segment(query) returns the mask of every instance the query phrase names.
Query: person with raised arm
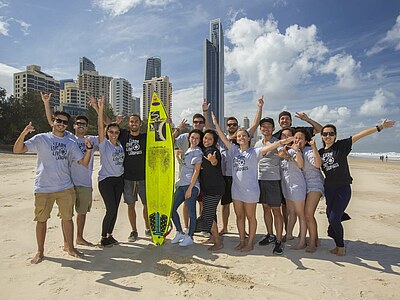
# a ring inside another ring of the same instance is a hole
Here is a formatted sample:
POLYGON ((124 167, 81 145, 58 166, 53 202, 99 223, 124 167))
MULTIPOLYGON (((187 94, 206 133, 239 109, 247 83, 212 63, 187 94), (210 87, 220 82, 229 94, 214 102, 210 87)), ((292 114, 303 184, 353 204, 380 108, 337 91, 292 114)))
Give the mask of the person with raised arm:
POLYGON ((376 132, 380 132, 385 129, 393 127, 396 121, 385 119, 380 124, 364 130, 348 138, 340 140, 336 140, 337 136, 337 130, 334 125, 328 124, 323 127, 321 132, 323 148, 319 149, 319 153, 322 159, 322 170, 325 175, 325 180, 324 184, 326 203, 326 212, 329 224, 328 231, 328 235, 335 240, 336 247, 330 250, 331 253, 343 257, 346 253, 344 242, 344 230, 341 221, 342 216, 351 198, 351 184, 353 179, 351 177, 347 158, 352 149, 352 145, 361 139, 376 132))
MULTIPOLYGON (((73 138, 78 145, 79 148, 84 155, 87 151, 85 144, 86 137, 88 138, 93 147, 89 164, 87 168, 73 161, 70 167, 71 171, 71 176, 76 194, 75 210, 77 214, 76 220, 77 228, 76 244, 87 246, 94 246, 91 242, 87 241, 83 236, 87 213, 91 210, 93 198, 92 195, 93 188, 92 187, 92 177, 94 161, 94 154, 95 150, 98 150, 98 137, 96 136, 87 135, 89 121, 87 117, 82 115, 75 116, 75 121, 73 125, 74 130, 74 134, 70 134, 69 137, 73 138)), ((43 93, 41 91, 41 98, 44 104, 46 117, 51 127, 52 124, 50 102, 51 94, 43 93)), ((64 241, 64 248, 66 248, 66 241, 64 241)), ((65 134, 69 133, 66 129, 65 134)))
MULTIPOLYGON (((239 233, 239 244, 234 248, 243 252, 250 251, 254 248, 254 241, 257 227, 256 212, 257 203, 259 202, 260 192, 258 181, 258 164, 260 159, 267 153, 277 148, 283 143, 293 140, 293 137, 282 141, 280 140, 265 146, 258 148, 254 148, 250 147, 250 143, 251 137, 249 133, 246 129, 242 128, 237 131, 237 145, 232 143, 225 135, 219 125, 213 113, 212 114, 212 119, 220 139, 228 150, 233 162, 232 167, 232 196, 236 218, 237 226, 239 233), (246 241, 245 222, 246 218, 249 223, 249 235, 246 241)), ((264 100, 261 99, 261 107, 264 100)))
POLYGON ((106 130, 104 130, 104 96, 97 100, 98 110, 98 132, 100 159, 100 167, 98 175, 98 184, 99 190, 105 204, 106 209, 106 213, 103 219, 100 246, 103 247, 111 247, 119 243, 113 236, 113 230, 116 222, 118 210, 124 186, 123 176, 124 170, 123 164, 125 155, 124 150, 118 139, 120 132, 120 126, 116 123, 111 123, 106 126, 106 130))
POLYGON ((34 186, 35 205, 36 236, 38 249, 36 255, 32 258, 31 263, 36 264, 41 262, 44 258, 44 249, 47 227, 47 221, 50 217, 54 202, 56 202, 59 209, 59 215, 62 221, 62 228, 68 254, 75 257, 82 257, 83 253, 79 252, 74 246, 73 239, 73 233, 74 231, 72 217, 76 196, 72 180, 70 174, 70 164, 75 161, 84 166, 88 166, 91 156, 90 154, 93 147, 88 139, 86 139, 86 148, 89 150, 83 155, 75 141, 64 133, 70 120, 70 116, 67 112, 55 111, 51 132, 37 134, 26 141, 23 141, 27 135, 35 131, 31 121, 23 130, 16 141, 13 148, 13 153, 20 153, 33 152, 37 153, 37 169, 34 186))

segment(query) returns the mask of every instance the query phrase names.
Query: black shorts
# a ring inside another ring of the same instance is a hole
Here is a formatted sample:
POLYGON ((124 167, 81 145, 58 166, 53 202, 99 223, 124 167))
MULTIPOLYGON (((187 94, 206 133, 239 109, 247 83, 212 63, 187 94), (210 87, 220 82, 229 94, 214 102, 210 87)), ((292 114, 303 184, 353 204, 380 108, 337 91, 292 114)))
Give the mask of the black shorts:
POLYGON ((221 205, 226 205, 232 203, 232 197, 231 193, 232 183, 232 176, 223 176, 223 177, 225 181, 225 191, 223 196, 222 197, 221 201, 221 205))
POLYGON ((271 207, 280 207, 282 202, 281 181, 279 180, 259 180, 260 192, 260 198, 259 203, 266 204, 270 206, 271 207))

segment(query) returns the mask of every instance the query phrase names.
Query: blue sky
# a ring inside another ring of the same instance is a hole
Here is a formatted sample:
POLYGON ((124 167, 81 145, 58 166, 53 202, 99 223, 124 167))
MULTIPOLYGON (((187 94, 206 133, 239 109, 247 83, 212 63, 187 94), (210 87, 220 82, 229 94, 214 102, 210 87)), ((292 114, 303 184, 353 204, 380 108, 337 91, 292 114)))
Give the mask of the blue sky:
MULTIPOLYGON (((100 74, 128 79, 134 88, 134 95, 140 96, 146 58, 150 56, 160 56, 162 60, 162 74, 169 76, 173 86, 173 119, 175 123, 199 111, 202 98, 203 70, 203 41, 209 34, 209 20, 221 18, 225 34, 225 115, 235 115, 241 121, 245 115, 252 119, 256 109, 256 99, 263 94, 265 99, 264 115, 276 118, 281 110, 304 111, 322 124, 333 123, 338 127, 340 139, 378 123, 386 117, 400 122, 400 0, 338 0, 334 1, 302 0, 209 1, 157 0, 122 0, 62 1, 0 0, 0 85, 12 93, 12 74, 31 64, 36 64, 57 79, 76 78, 79 68, 79 57, 86 56, 94 62, 100 74)), ((381 132, 359 142, 353 147, 356 152, 400 151, 400 125, 393 129, 381 132)), ((293 124, 302 125, 302 121, 296 119, 293 124)))

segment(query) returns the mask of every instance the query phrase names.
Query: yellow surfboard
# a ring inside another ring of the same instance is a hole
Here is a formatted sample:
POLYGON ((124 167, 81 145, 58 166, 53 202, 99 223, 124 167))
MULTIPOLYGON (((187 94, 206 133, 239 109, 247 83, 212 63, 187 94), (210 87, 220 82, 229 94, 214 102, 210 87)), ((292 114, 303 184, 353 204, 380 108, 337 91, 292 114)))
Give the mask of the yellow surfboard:
POLYGON ((164 105, 156 93, 154 93, 152 99, 148 118, 146 148, 146 199, 150 226, 153 242, 157 245, 162 245, 168 232, 173 202, 174 180, 174 154, 173 141, 170 124, 168 122, 168 117, 164 105))

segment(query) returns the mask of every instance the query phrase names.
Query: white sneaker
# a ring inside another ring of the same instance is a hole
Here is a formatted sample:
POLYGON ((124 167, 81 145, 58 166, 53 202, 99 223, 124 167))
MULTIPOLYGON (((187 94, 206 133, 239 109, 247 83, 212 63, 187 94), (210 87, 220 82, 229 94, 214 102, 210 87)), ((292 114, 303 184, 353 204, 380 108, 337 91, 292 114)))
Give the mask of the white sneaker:
POLYGON ((193 244, 194 243, 192 237, 188 236, 190 235, 185 235, 183 240, 179 243, 179 246, 185 247, 193 244))
POLYGON ((174 244, 181 242, 183 239, 184 241, 185 235, 179 232, 178 233, 177 231, 175 236, 171 241, 171 243, 174 244))
POLYGON ((202 236, 206 238, 210 238, 211 236, 211 234, 210 233, 205 231, 201 231, 200 234, 202 236))

